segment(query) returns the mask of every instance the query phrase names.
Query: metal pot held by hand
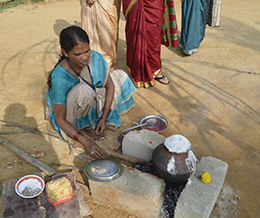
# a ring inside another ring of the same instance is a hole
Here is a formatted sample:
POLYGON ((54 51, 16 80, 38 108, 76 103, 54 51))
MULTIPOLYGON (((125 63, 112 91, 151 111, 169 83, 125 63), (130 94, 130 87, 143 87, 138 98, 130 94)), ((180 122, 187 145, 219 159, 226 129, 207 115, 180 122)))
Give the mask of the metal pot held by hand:
POLYGON ((191 144, 189 140, 183 136, 179 135, 173 135, 167 138, 166 138, 165 142, 159 145, 154 149, 152 157, 153 163, 153 167, 159 176, 167 181, 174 183, 183 183, 187 181, 192 174, 192 173, 196 171, 199 162, 199 158, 196 152, 191 148, 191 144))

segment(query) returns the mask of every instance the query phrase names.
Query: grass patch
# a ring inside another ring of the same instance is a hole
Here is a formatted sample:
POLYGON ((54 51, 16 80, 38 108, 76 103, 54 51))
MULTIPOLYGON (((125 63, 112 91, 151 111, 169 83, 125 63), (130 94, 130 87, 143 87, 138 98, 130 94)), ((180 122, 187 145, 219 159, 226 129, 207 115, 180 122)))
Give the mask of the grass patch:
POLYGON ((36 3, 40 2, 44 2, 44 0, 30 0, 30 2, 36 3))
POLYGON ((1 12, 5 9, 7 9, 18 6, 19 5, 24 4, 24 1, 22 0, 14 0, 16 1, 11 1, 3 3, 0 4, 0 12, 1 12))
POLYGON ((4 11, 6 9, 7 9, 19 6, 19 5, 24 4, 28 2, 34 3, 43 2, 45 1, 43 0, 28 0, 30 1, 24 0, 11 0, 13 1, 3 2, 5 3, 0 3, 0 13, 4 11))

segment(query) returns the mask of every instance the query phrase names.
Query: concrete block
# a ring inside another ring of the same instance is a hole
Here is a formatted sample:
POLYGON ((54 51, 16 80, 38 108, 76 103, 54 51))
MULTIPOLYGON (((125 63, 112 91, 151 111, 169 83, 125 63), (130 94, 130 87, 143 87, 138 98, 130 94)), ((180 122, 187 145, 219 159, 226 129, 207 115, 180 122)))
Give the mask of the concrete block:
POLYGON ((200 161, 199 165, 195 173, 190 178, 180 196, 177 203, 174 216, 176 218, 208 218, 212 211, 223 185, 227 171, 228 167, 227 163, 213 157, 202 157, 200 161), (199 173, 203 173, 204 172, 208 172, 211 176, 211 182, 207 183, 204 183, 195 176, 199 173))
POLYGON ((135 158, 143 161, 150 162, 152 159, 152 155, 154 148, 165 141, 165 137, 155 132, 147 130, 139 130, 137 131, 132 131, 126 134, 124 137, 122 144, 122 153, 127 156, 135 158))
POLYGON ((122 176, 112 181, 106 182, 100 182, 89 180, 91 195, 94 200, 99 202, 128 212, 129 213, 141 218, 158 218, 163 205, 164 199, 164 193, 165 185, 164 180, 158 178, 158 177, 151 175, 147 173, 143 173, 138 170, 124 166, 124 170, 122 176))

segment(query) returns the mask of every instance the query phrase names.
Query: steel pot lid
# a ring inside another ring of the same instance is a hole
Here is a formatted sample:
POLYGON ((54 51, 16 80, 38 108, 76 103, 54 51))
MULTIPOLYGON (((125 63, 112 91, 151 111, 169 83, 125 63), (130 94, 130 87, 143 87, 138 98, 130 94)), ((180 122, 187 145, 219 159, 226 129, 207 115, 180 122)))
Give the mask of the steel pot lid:
POLYGON ((122 175, 123 171, 123 168, 121 164, 114 160, 110 159, 97 159, 93 161, 92 161, 85 166, 84 168, 84 172, 87 177, 92 180, 96 181, 105 182, 114 180, 122 175))

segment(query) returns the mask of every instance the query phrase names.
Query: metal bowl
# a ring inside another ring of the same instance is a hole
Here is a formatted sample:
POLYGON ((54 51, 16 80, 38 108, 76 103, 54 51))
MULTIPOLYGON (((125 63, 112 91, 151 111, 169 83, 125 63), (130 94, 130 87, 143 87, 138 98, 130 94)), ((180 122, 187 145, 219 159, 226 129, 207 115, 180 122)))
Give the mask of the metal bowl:
POLYGON ((156 119, 157 121, 156 123, 153 127, 145 126, 142 128, 145 129, 156 132, 160 133, 161 132, 165 130, 168 126, 168 121, 164 118, 160 116, 156 115, 151 115, 147 116, 140 120, 139 124, 143 124, 147 122, 150 119, 156 119))
POLYGON ((83 171, 88 178, 95 181, 104 182, 110 181, 114 180, 122 175, 123 171, 123 169, 122 165, 118 162, 114 160, 110 159, 96 159, 96 160, 89 162, 91 163, 86 164, 83 171))

